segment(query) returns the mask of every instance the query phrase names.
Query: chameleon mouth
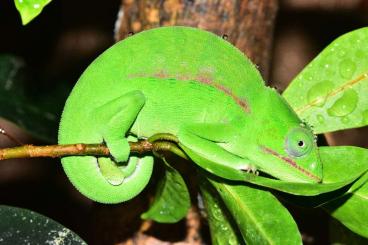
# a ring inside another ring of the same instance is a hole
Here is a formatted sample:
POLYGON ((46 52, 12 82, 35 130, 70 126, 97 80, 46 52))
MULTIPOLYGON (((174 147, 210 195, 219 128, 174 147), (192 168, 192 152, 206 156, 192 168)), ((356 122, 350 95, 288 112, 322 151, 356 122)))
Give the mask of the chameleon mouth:
POLYGON ((268 147, 262 146, 261 148, 265 153, 270 154, 278 158, 289 165, 290 166, 296 169, 300 172, 309 177, 317 181, 317 182, 321 182, 321 178, 320 178, 307 170, 301 167, 294 161, 292 159, 281 155, 277 152, 268 147))

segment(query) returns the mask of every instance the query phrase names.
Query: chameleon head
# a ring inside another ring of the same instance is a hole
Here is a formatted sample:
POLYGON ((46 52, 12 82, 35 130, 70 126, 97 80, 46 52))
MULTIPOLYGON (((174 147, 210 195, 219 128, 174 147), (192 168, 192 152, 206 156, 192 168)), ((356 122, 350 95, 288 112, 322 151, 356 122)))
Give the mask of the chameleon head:
MULTIPOLYGON (((261 146, 261 149, 276 168, 279 171, 271 173, 271 175, 283 180, 299 182, 322 182, 322 164, 319 157, 318 149, 316 142, 315 137, 310 128, 302 123, 298 126, 290 128, 286 133, 284 139, 284 145, 276 150, 266 146, 261 146)), ((268 169, 267 172, 271 172, 268 169)))
POLYGON ((252 154, 244 153, 257 167, 260 171, 282 180, 294 182, 302 182, 317 183, 322 182, 322 164, 319 155, 319 150, 316 143, 315 136, 310 126, 302 121, 282 96, 272 89, 266 89, 262 99, 253 104, 254 111, 260 112, 252 118, 251 129, 244 132, 243 138, 250 141, 250 145, 243 141, 243 152, 247 152, 247 149, 252 149, 252 154), (253 133, 250 136, 249 131, 253 133), (251 141, 249 137, 252 137, 251 141))

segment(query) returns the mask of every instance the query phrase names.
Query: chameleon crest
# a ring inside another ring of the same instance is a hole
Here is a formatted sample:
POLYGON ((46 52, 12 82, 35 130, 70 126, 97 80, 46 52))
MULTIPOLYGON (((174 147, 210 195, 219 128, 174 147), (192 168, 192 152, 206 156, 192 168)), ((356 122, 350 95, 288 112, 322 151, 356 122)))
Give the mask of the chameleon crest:
POLYGON ((130 154, 128 141, 149 137, 157 133, 171 133, 179 139, 182 148, 197 165, 214 174, 227 179, 240 180, 242 171, 258 170, 280 179, 299 182, 322 182, 322 168, 312 131, 308 126, 304 125, 287 103, 274 89, 266 87, 258 71, 248 59, 236 48, 218 36, 202 30, 185 27, 164 27, 142 32, 117 43, 102 54, 86 69, 75 86, 66 103, 60 124, 59 137, 59 144, 80 143, 106 143, 111 153, 111 157, 76 156, 63 158, 62 162, 65 172, 73 184, 85 195, 94 200, 105 203, 116 203, 131 199, 142 191, 149 181, 152 172, 153 162, 152 156, 135 156, 130 154))

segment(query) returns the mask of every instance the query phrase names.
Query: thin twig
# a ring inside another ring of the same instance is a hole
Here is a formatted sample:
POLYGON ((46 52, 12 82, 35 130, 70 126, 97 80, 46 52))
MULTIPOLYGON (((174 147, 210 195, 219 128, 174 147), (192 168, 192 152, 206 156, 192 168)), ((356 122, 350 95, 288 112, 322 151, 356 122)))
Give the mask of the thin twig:
MULTIPOLYGON (((85 156, 89 155, 98 156, 109 156, 110 153, 108 148, 103 144, 69 144, 67 145, 50 145, 42 146, 26 145, 18 147, 0 149, 0 160, 10 159, 15 158, 26 158, 49 157, 54 158, 58 157, 71 156, 85 156)), ((131 147, 131 151, 141 153, 152 150, 152 144, 146 141, 136 142, 130 143, 131 147)))
MULTIPOLYGON (((109 150, 106 145, 102 144, 70 144, 66 145, 49 145, 43 146, 25 145, 17 147, 0 149, 0 160, 12 159, 17 158, 27 158, 50 157, 52 158, 70 156, 109 156, 110 154, 109 150)), ((129 142, 132 153, 133 152, 141 154, 154 151, 169 151, 179 156, 187 159, 185 153, 172 142, 162 141, 152 142, 152 143, 147 140, 141 140, 137 142, 129 142)))

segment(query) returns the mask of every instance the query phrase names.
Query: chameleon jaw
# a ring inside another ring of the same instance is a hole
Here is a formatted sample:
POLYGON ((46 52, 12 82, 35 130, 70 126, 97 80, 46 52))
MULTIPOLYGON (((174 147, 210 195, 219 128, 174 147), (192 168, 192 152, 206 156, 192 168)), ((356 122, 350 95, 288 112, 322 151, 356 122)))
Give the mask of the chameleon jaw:
POLYGON ((319 183, 323 180, 309 171, 301 167, 294 161, 290 158, 283 156, 270 148, 263 146, 261 146, 262 151, 267 154, 272 155, 276 157, 284 162, 290 166, 296 169, 303 174, 315 180, 319 183))

